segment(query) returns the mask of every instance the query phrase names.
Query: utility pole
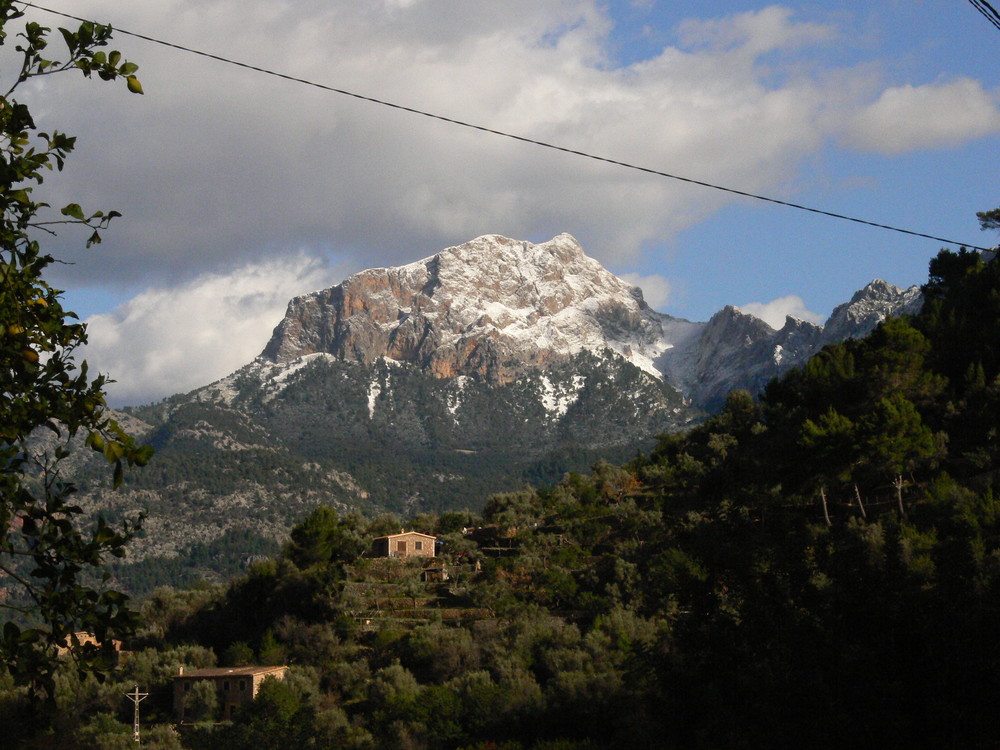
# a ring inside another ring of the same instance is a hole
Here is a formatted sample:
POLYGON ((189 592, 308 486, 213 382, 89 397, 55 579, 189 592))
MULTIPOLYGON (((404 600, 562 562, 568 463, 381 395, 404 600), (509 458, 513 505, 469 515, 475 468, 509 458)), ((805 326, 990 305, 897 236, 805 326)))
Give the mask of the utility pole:
POLYGON ((136 684, 133 693, 125 693, 126 697, 133 701, 134 705, 134 719, 133 736, 134 742, 138 743, 140 742, 139 719, 139 703, 148 696, 148 693, 140 693, 136 684))

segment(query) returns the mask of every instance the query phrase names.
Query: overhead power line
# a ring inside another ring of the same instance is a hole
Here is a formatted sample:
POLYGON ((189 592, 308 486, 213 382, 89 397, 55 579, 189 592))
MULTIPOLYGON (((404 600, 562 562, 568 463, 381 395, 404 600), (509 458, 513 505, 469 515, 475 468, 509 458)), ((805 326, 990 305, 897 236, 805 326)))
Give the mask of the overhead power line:
MULTIPOLYGON (((640 172, 816 214, 877 228, 977 250, 990 249, 925 233, 749 192, 614 159, 555 144, 422 110, 294 76, 135 32, 115 27, 115 32, 137 38, 152 43, 267 75, 382 106, 485 133, 616 166, 640 172)), ((22 5, 80 22, 96 22, 29 2, 21 2, 22 5)))
POLYGON ((1000 13, 986 0, 968 0, 972 5, 1000 31, 1000 13))

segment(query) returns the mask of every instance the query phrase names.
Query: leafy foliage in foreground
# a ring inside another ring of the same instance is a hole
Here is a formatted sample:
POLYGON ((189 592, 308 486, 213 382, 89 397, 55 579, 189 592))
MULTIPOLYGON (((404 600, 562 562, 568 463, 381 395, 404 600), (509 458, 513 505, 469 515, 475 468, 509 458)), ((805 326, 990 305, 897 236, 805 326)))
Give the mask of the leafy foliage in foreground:
MULTIPOLYGON (((147 603, 148 645, 136 665, 212 655, 226 662, 292 663, 287 681, 272 684, 230 724, 186 726, 172 741, 190 749, 251 747, 442 748, 994 747, 1000 661, 1000 500, 996 493, 1000 359, 989 327, 974 319, 1000 314, 1000 268, 970 254, 942 254, 932 264, 927 306, 915 320, 887 322, 870 339, 838 345, 771 386, 760 403, 737 391, 720 414, 686 435, 663 438, 653 454, 622 467, 600 462, 589 475, 570 475, 553 488, 493 495, 479 518, 456 513, 412 519, 411 527, 437 535, 454 577, 444 584, 420 583, 420 566, 356 558, 363 540, 400 526, 397 518, 365 519, 319 510, 297 528, 279 559, 262 563, 223 590, 160 591, 147 603)), ((84 744, 99 717, 94 702, 75 728, 66 727, 64 747, 111 747, 84 744)))
MULTIPOLYGON (((61 477, 58 464, 69 455, 65 445, 76 433, 86 437, 86 443, 114 466, 114 484, 121 483, 126 465, 144 464, 152 451, 138 446, 105 412, 104 377, 91 378, 85 364, 77 365, 74 351, 86 341, 85 327, 60 305, 60 292, 47 284, 44 274, 55 258, 44 252, 37 238, 64 224, 88 228, 88 246, 100 241, 100 234, 117 212, 86 212, 73 202, 56 214, 37 195, 46 171, 60 171, 76 140, 61 132, 39 132, 27 106, 13 98, 18 87, 32 79, 73 70, 105 80, 124 79, 129 90, 141 94, 135 64, 123 60, 119 51, 106 52, 112 29, 85 21, 76 29, 59 29, 65 47, 57 59, 48 48, 49 29, 34 22, 17 23, 25 15, 17 3, 0 0, 0 46, 18 28, 12 61, 20 64, 10 89, 0 97, 0 403, 0 612, 5 618, 0 640, 0 658, 16 682, 53 694, 56 650, 81 629, 95 633, 102 641, 112 631, 125 631, 132 625, 123 593, 92 586, 83 573, 97 569, 107 556, 121 556, 134 526, 127 522, 116 528, 101 519, 88 529, 81 508, 71 501, 75 488, 61 477), (33 433, 46 430, 57 435, 50 452, 34 453, 28 442, 33 433), (14 618, 34 625, 23 629, 14 618)), ((108 666, 98 648, 77 650, 80 670, 100 672, 108 666)))

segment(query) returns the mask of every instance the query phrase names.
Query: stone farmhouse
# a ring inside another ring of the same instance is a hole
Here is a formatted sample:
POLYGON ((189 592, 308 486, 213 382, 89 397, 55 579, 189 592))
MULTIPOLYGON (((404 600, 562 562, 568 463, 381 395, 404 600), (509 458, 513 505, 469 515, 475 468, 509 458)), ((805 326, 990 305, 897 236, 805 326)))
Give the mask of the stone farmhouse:
POLYGON ((403 559, 414 557, 435 557, 435 551, 436 537, 418 532, 401 530, 400 533, 376 538, 373 542, 371 555, 375 557, 385 557, 403 559))
POLYGON ((173 677, 173 703, 175 719, 179 723, 185 722, 185 697, 195 682, 208 681, 214 684, 224 719, 231 719, 239 706, 255 698, 264 679, 271 677, 279 680, 284 679, 288 666, 246 666, 244 667, 189 669, 180 666, 178 674, 173 677))
MULTIPOLYGON (((63 645, 57 647, 57 653, 61 656, 68 653, 77 647, 93 646, 97 648, 102 648, 105 642, 99 641, 94 634, 87 631, 76 631, 66 639, 63 645)), ((122 650, 122 641, 117 639, 110 639, 107 641, 116 654, 120 654, 122 650)))

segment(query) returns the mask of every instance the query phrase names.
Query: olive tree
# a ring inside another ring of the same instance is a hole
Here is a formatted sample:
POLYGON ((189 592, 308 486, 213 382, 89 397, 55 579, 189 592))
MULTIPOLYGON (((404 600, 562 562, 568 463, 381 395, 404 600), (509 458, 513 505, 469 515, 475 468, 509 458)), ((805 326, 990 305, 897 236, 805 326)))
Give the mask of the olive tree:
MULTIPOLYGON (((75 437, 108 459, 116 487, 126 466, 145 464, 152 449, 137 445, 111 417, 105 402, 105 377, 90 375, 85 362, 77 362, 77 349, 86 342, 85 326, 61 305, 60 292, 45 281, 45 270, 56 260, 42 249, 42 242, 61 228, 85 230, 87 246, 94 245, 117 212, 87 212, 77 203, 55 208, 44 202, 40 188, 47 173, 60 171, 76 140, 54 129, 39 130, 27 105, 15 98, 26 82, 50 75, 79 73, 107 81, 120 80, 134 93, 142 93, 134 65, 109 48, 112 28, 89 22, 52 34, 51 29, 24 18, 24 12, 12 0, 0 0, 0 46, 13 44, 11 68, 0 72, 0 341, 0 619, 6 620, 0 632, 0 659, 17 682, 51 694, 58 646, 74 642, 73 632, 89 631, 100 641, 128 630, 133 620, 124 595, 92 582, 107 555, 121 556, 135 522, 112 525, 100 518, 92 524, 72 499, 75 488, 60 472, 60 463, 68 454, 69 441, 75 437), (45 452, 36 449, 38 432, 52 432, 57 438, 45 452), (58 42, 59 51, 49 51, 50 37, 58 42)), ((107 665, 101 648, 74 648, 80 671, 102 673, 107 665)))

